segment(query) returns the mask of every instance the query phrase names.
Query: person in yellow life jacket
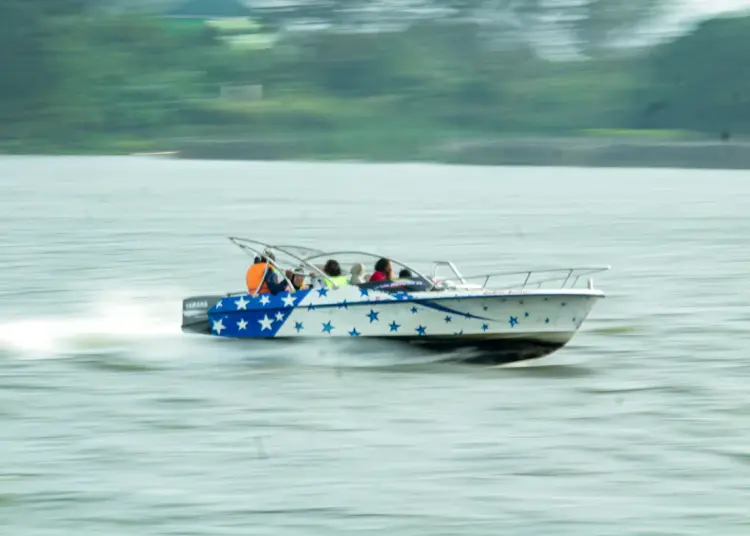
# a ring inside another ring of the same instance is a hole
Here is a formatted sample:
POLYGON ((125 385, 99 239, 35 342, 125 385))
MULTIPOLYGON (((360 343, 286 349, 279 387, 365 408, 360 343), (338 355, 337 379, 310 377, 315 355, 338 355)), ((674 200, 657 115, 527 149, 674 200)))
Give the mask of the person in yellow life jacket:
POLYGON ((349 278, 343 274, 339 263, 335 260, 329 259, 324 266, 323 271, 329 278, 324 282, 326 287, 332 287, 334 284, 338 287, 349 285, 349 278))
POLYGON ((265 250, 263 255, 255 258, 254 264, 249 267, 246 273, 246 283, 249 294, 254 294, 257 288, 258 293, 268 293, 277 294, 286 290, 288 286, 288 282, 282 278, 275 268, 268 261, 268 259, 275 260, 273 253, 265 250))

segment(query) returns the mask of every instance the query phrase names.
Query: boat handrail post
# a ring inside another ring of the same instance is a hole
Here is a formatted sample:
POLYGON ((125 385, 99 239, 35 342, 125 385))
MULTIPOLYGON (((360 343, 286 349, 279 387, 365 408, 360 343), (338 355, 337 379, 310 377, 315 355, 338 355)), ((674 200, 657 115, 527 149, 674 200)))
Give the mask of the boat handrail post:
MULTIPOLYGON (((256 256, 264 256, 262 251, 251 246, 248 243, 256 244, 262 246, 263 250, 277 250, 320 273, 324 278, 333 284, 324 273, 319 270, 315 266, 308 263, 303 259, 280 246, 276 246, 258 241, 237 237, 229 236, 229 240, 244 251, 250 251, 256 256)), ((284 271, 281 267, 275 260, 267 258, 267 262, 263 274, 261 281, 264 281, 269 268, 269 266, 274 267, 287 284, 288 293, 295 293, 297 289, 294 288, 294 284, 286 275, 284 271)), ((262 285, 255 289, 251 296, 256 298, 262 285)))
POLYGON ((297 260, 306 266, 312 271, 316 273, 318 277, 323 279, 329 283, 335 288, 340 288, 326 273, 321 270, 316 266, 308 261, 308 259, 314 258, 319 255, 316 254, 315 256, 304 258, 299 257, 291 253, 282 247, 276 246, 276 249, 284 253, 297 260))
POLYGON ((524 289, 525 289, 526 285, 527 284, 530 277, 533 272, 531 270, 526 273, 526 277, 523 284, 521 288, 524 289))
MULTIPOLYGON (((253 298, 257 297, 268 273, 270 269, 276 268, 276 270, 287 284, 287 290, 290 294, 296 291, 292 282, 286 275, 280 266, 272 259, 266 257, 265 267, 261 279, 261 284, 256 287, 250 296, 253 298)), ((263 253, 259 252, 248 246, 239 246, 244 249, 246 247, 259 257, 264 257, 263 253)))
POLYGON ((452 261, 448 261, 448 265, 461 282, 462 284, 466 284, 467 282, 456 266, 452 261))
POLYGON ((565 286, 572 275, 575 269, 576 268, 572 268, 568 270, 568 275, 564 281, 561 287, 561 288, 565 288, 565 286))
POLYGON ((262 275, 260 284, 255 287, 251 296, 254 298, 257 297, 258 294, 263 285, 264 282, 270 265, 268 261, 267 263, 266 261, 264 270, 262 275))
POLYGON ((447 266, 452 271, 454 276, 463 284, 467 284, 467 281, 452 261, 442 261, 438 260, 433 262, 433 266, 431 274, 432 279, 437 278, 438 268, 441 266, 447 266))

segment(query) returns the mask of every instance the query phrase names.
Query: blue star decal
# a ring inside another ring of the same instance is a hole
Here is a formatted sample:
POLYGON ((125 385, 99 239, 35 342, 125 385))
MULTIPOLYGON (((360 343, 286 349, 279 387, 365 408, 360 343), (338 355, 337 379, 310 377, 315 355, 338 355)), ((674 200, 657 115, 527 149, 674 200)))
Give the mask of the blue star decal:
POLYGON ((525 312, 524 315, 524 317, 529 317, 529 313, 527 312, 525 312))
POLYGON ((370 323, 373 323, 375 321, 379 321, 378 315, 380 314, 371 309, 370 313, 365 316, 368 316, 370 320, 370 323))
POLYGON ((350 336, 354 337, 359 336, 360 336, 360 332, 357 331, 355 326, 352 330, 348 332, 350 336))
POLYGON ((463 312, 434 302, 420 302, 424 307, 444 312, 453 316, 459 316, 465 318, 475 318, 485 320, 491 320, 491 319, 475 315, 476 314, 463 312))
POLYGON ((413 306, 411 310, 412 314, 416 314, 418 312, 418 308, 415 306, 413 306))
POLYGON ((323 326, 321 331, 326 333, 331 334, 332 330, 335 329, 330 320, 327 322, 322 324, 322 326, 323 326))
POLYGON ((327 288, 321 288, 317 290, 319 298, 320 297, 324 297, 327 296, 328 290, 327 288))
POLYGON ((483 331, 487 331, 489 329, 489 325, 485 323, 486 324, 483 324, 481 328, 483 331))
POLYGON ((360 288, 360 297, 368 297, 369 295, 369 290, 364 288, 360 288))
POLYGON ((313 311, 315 308, 313 304, 312 303, 307 307, 308 311, 313 311))
POLYGON ((572 320, 574 324, 576 322, 576 318, 574 318, 572 320))
POLYGON ((295 328, 298 334, 301 330, 303 330, 304 329, 303 322, 295 322, 295 328))
POLYGON ((566 305, 566 302, 562 302, 561 305, 563 307, 567 306, 566 305))
POLYGON ((519 304, 523 305, 524 304, 524 300, 520 300, 519 303, 519 304))
POLYGON ((348 310, 348 304, 346 299, 341 302, 343 303, 338 304, 338 306, 336 307, 346 309, 348 310))
POLYGON ((483 310, 486 311, 488 311, 488 306, 484 305, 486 306, 483 306, 483 310))
POLYGON ((549 324, 550 323, 550 319, 548 318, 546 318, 545 321, 546 324, 549 324))
POLYGON ((510 316, 509 321, 510 326, 513 327, 518 324, 518 320, 517 317, 510 316))
POLYGON ((415 331, 421 336, 425 335, 426 331, 427 328, 421 325, 417 327, 415 331))
POLYGON ((389 325, 391 333, 392 332, 397 332, 400 325, 399 325, 394 321, 389 325))
POLYGON ((446 323, 448 323, 452 321, 452 317, 450 316, 446 316, 444 320, 445 320, 446 323))

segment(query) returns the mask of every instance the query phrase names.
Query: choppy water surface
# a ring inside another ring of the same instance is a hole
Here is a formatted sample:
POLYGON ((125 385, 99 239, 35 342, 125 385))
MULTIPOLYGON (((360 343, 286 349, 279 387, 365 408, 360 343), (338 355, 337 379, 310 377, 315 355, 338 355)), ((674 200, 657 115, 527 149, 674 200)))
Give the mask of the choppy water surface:
POLYGON ((0 535, 114 534, 123 535, 467 534, 649 535, 746 534, 750 533, 750 172, 604 170, 192 162, 127 158, 8 158, 0 160, 0 499, 0 535), (247 259, 223 237, 232 234, 334 249, 368 249, 408 260, 454 259, 466 274, 492 268, 611 264, 614 270, 595 281, 608 292, 568 348, 531 366, 493 369, 424 363, 423 356, 374 347, 363 356, 324 346, 279 349, 183 336, 179 331, 180 299, 187 294, 241 289, 247 259))

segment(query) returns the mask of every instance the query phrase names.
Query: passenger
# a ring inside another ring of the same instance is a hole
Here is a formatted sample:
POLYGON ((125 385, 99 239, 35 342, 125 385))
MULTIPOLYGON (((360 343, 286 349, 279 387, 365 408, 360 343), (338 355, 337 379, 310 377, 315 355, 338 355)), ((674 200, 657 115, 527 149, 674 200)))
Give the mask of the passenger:
POLYGON ((410 270, 409 269, 403 268, 399 273, 399 279, 411 279, 413 276, 410 270))
POLYGON ((303 266, 299 266, 292 271, 288 271, 287 276, 291 281, 293 286, 297 290, 302 290, 306 288, 304 277, 305 279, 305 274, 303 266))
POLYGON ((389 281, 393 281, 393 271, 391 261, 385 258, 380 258, 375 265, 375 270, 371 276, 369 280, 370 282, 389 281))
POLYGON ((328 287, 332 287, 334 284, 338 287, 344 286, 349 284, 349 277, 342 275, 342 271, 340 265, 336 260, 331 259, 326 262, 323 271, 328 277, 324 284, 328 287))
POLYGON ((271 263, 267 259, 276 260, 272 252, 265 250, 263 255, 255 258, 254 264, 249 267, 246 273, 246 285, 250 294, 259 293, 272 293, 274 295, 286 290, 288 285, 287 281, 283 279, 271 263))
POLYGON ((351 268, 350 273, 351 275, 350 280, 350 284, 355 285, 359 285, 365 282, 364 275, 364 265, 361 263, 355 263, 351 268))

